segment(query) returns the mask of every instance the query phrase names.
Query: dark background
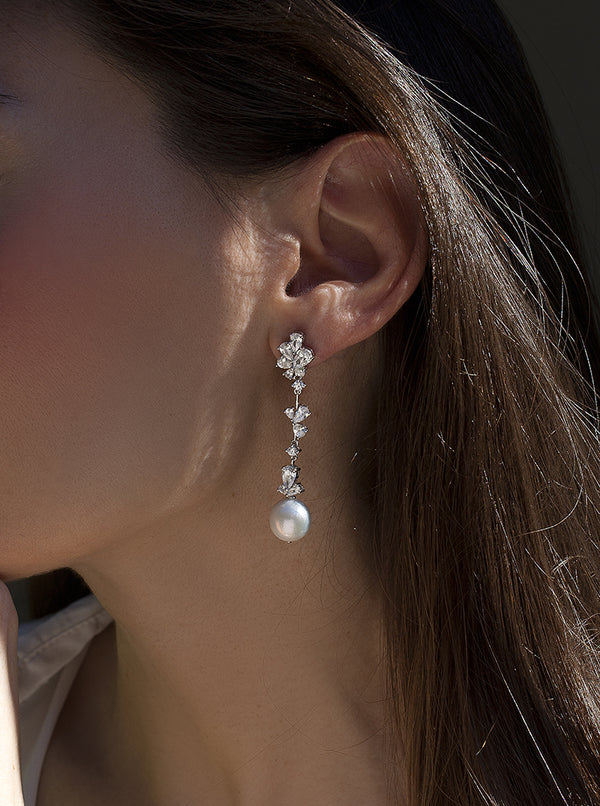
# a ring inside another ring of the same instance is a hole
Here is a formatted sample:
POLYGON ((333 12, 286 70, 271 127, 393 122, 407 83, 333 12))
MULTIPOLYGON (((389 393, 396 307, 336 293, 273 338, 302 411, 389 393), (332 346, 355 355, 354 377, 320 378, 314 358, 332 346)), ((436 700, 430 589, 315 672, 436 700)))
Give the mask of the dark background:
POLYGON ((513 25, 523 45, 546 104, 564 160, 570 181, 584 243, 596 283, 596 287, 600 289, 600 172, 599 168, 600 122, 600 36, 600 0, 496 0, 513 25))

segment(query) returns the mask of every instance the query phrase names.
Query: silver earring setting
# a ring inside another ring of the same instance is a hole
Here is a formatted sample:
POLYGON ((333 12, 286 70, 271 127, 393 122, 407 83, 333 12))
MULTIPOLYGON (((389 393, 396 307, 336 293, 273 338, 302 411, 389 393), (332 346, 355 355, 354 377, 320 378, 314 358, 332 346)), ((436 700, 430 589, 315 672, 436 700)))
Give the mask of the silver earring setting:
POLYGON ((277 361, 277 367, 284 369, 283 376, 293 381, 291 385, 295 396, 295 406, 284 409, 286 416, 291 420, 293 432, 292 444, 286 450, 291 459, 290 463, 282 467, 282 482, 277 491, 286 496, 273 507, 270 517, 270 525, 273 532, 279 539, 291 543, 303 538, 310 525, 310 512, 304 503, 297 500, 296 496, 304 491, 304 487, 298 480, 300 469, 296 464, 296 459, 301 451, 298 442, 309 431, 304 422, 311 412, 306 405, 299 405, 299 397, 306 384, 302 380, 306 371, 306 367, 314 357, 313 351, 303 345, 304 334, 298 332, 290 333, 289 341, 279 345, 280 357, 277 361))

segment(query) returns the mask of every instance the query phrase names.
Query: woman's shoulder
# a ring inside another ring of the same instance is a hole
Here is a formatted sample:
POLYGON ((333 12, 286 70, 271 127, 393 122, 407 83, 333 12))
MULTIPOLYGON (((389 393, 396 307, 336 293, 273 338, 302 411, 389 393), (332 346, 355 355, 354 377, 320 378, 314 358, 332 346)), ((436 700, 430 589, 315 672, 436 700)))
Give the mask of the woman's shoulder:
POLYGON ((111 623, 112 618, 92 594, 75 602, 54 614, 24 624, 19 628, 18 653, 20 748, 24 795, 26 804, 34 804, 39 776, 47 748, 57 720, 80 665, 93 638, 111 623))

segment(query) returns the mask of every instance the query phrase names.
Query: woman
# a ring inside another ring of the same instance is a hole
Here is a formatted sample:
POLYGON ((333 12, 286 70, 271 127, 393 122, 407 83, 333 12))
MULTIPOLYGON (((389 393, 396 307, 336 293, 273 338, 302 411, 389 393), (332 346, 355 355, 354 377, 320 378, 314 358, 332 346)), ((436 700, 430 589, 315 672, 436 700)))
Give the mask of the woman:
MULTIPOLYGON (((4 13, 0 264, 2 268, 2 577, 10 580, 70 566, 95 593, 31 627, 22 637, 19 672, 22 762, 25 804, 369 804, 600 804, 600 741, 598 645, 598 416, 593 378, 598 351, 590 304, 540 104, 515 43, 488 2, 365 4, 269 0, 99 0, 21 0, 4 13), (282 522, 278 497, 297 514, 282 522)), ((20 804, 13 704, 15 620, 5 604, 3 803, 20 804)))

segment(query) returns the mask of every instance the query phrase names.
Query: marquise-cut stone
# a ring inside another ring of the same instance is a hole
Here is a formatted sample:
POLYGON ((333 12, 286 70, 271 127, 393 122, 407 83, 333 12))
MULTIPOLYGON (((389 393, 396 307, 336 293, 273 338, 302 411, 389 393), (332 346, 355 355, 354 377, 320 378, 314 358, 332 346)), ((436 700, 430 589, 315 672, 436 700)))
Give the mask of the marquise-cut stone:
POLYGON ((289 343, 284 343, 279 346, 279 350, 284 358, 290 361, 294 359, 297 349, 291 342, 287 342, 289 343))
POLYGON ((302 405, 296 409, 292 407, 285 409, 285 414, 291 419, 293 423, 299 423, 306 419, 310 415, 310 411, 307 406, 302 405))
POLYGON ((294 438, 298 439, 302 437, 307 433, 308 429, 306 426, 299 423, 294 423, 293 428, 294 438))
POLYGON ((294 332, 290 334, 290 342, 294 345, 295 349, 299 349, 301 347, 303 340, 303 334, 298 332, 294 332))
POLYGON ((277 361, 276 365, 281 368, 283 369, 287 369, 291 367, 292 365, 292 360, 282 355, 277 361))
POLYGON ((284 487, 283 485, 278 488, 278 492, 290 497, 297 495, 303 492, 305 487, 299 482, 289 487, 284 487))

